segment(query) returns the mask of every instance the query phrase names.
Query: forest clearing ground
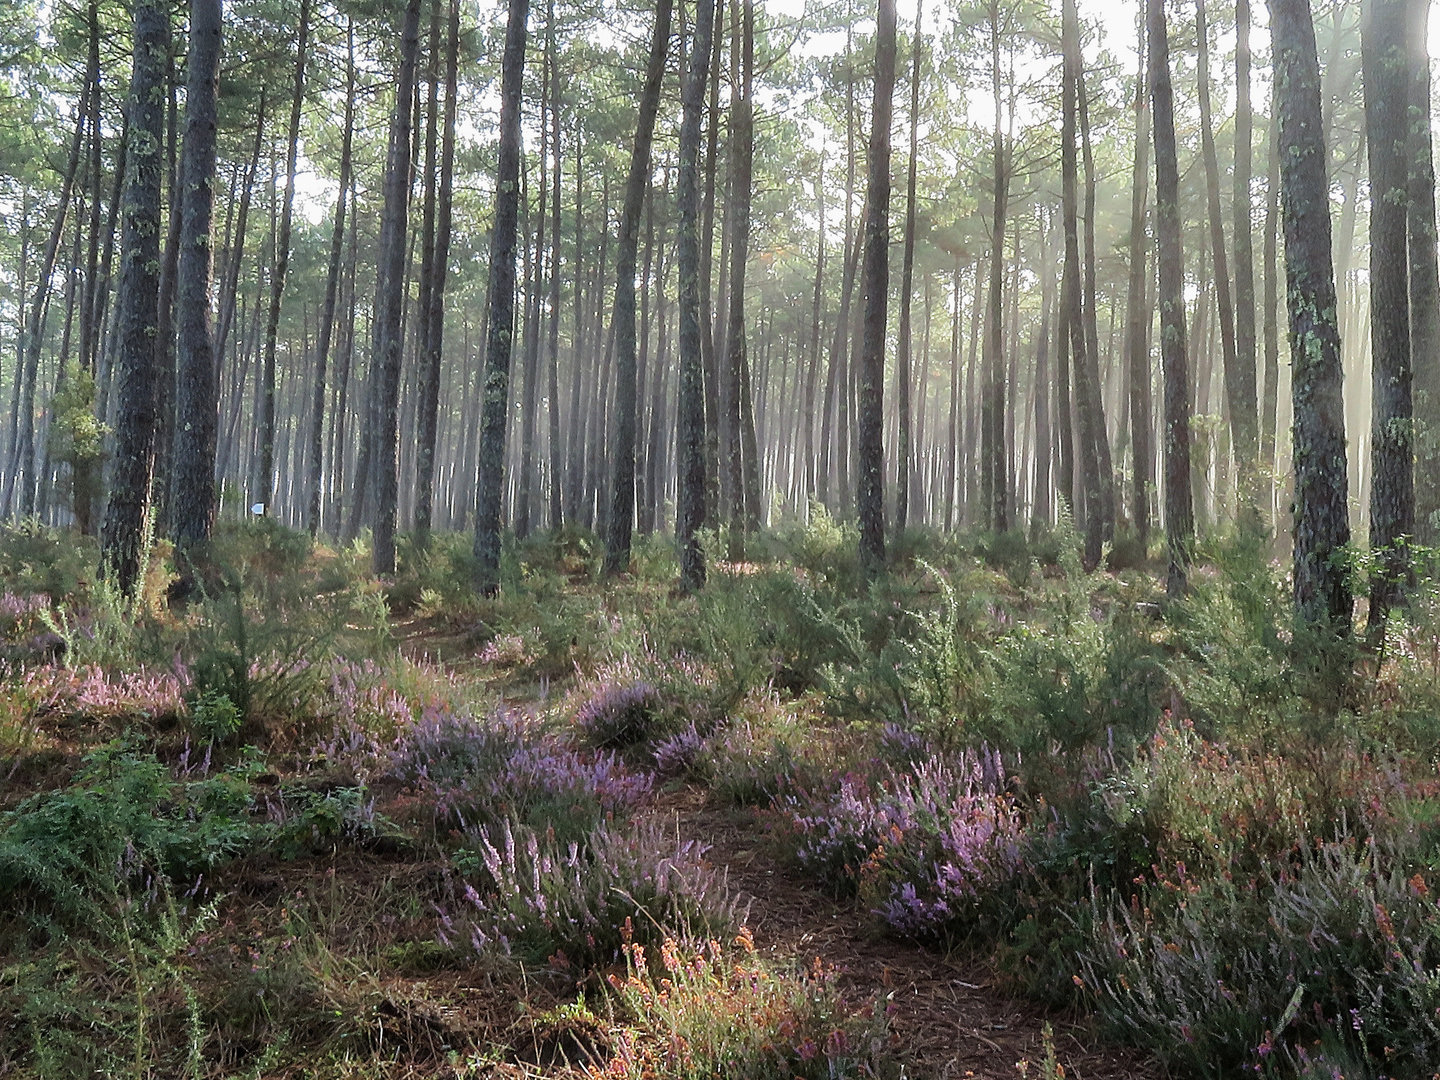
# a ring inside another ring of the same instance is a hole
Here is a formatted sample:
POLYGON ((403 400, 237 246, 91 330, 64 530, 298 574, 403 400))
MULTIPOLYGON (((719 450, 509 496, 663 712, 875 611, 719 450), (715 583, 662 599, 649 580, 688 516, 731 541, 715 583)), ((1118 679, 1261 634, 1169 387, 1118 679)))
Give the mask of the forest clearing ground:
POLYGON ((873 919, 855 902, 840 900, 806 884, 769 854, 762 822, 753 810, 719 810, 708 806, 705 789, 693 785, 661 794, 645 814, 673 820, 680 836, 710 844, 709 861, 726 869, 731 886, 749 902, 748 923, 760 952, 810 965, 816 958, 839 972, 841 984, 861 1002, 876 994, 894 1002, 890 1022, 900 1054, 918 1076, 947 1080, 1010 1080, 1020 1075, 1016 1063, 1028 1060, 1032 1077, 1040 1075, 1043 1024, 1050 1019, 1056 1053, 1069 1080, 1106 1080, 1160 1075, 1139 1054, 1103 1045, 1084 1027, 1014 999, 996 987, 994 975, 982 961, 952 959, 934 951, 880 934, 873 919))

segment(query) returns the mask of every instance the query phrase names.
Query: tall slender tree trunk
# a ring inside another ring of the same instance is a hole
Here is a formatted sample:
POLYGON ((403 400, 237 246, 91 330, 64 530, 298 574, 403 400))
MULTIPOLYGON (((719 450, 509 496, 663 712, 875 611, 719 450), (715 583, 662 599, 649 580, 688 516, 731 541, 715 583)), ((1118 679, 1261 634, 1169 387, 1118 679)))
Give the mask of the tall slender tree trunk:
POLYGON ((522 378, 520 463, 516 484, 515 509, 515 532, 517 539, 526 539, 531 531, 532 505, 535 489, 535 452, 538 433, 539 371, 543 306, 542 293, 546 268, 545 238, 547 226, 549 179, 548 175, 549 127, 546 119, 551 89, 551 70, 547 54, 542 66, 540 111, 540 143, 538 156, 539 190, 537 220, 534 232, 533 259, 527 257, 526 298, 528 312, 522 378))
POLYGON ((629 567, 635 504, 635 460, 637 391, 636 299, 635 283, 640 217, 651 169, 651 146, 668 50, 672 9, 671 0, 657 0, 646 77, 639 103, 637 123, 624 197, 617 243, 616 286, 613 321, 616 355, 616 388, 613 475, 605 563, 606 573, 622 573, 629 567))
POLYGON ((562 488, 564 453, 561 428, 558 371, 561 283, 562 240, 560 232, 563 159, 561 142, 560 101, 557 66, 554 15, 554 0, 548 0, 547 11, 545 61, 549 67, 552 88, 550 102, 551 144, 554 166, 551 212, 550 295, 549 305, 548 378, 549 526, 554 531, 563 526, 562 488))
POLYGON ((865 302, 859 388, 857 506, 860 530, 859 555, 862 566, 871 577, 883 571, 885 565, 883 426, 883 386, 889 279, 890 133, 896 65, 896 12, 894 0, 879 0, 876 37, 874 100, 872 110, 868 162, 864 264, 865 302))
POLYGON ((1370 512, 1370 549, 1378 560, 1371 578, 1368 634, 1372 647, 1382 646, 1388 611, 1401 599, 1411 573, 1406 545, 1415 532, 1412 418, 1411 321, 1407 259, 1411 125, 1408 103, 1410 88, 1406 64, 1407 0, 1371 0, 1362 32, 1362 57, 1370 187, 1370 327, 1372 366, 1372 402, 1370 512))
POLYGON ((1194 541, 1194 514, 1191 483, 1190 440, 1191 403, 1186 344, 1183 255, 1178 200, 1179 183, 1169 49, 1164 0, 1147 0, 1148 85, 1152 108, 1156 183, 1155 223, 1157 243, 1164 409, 1163 424, 1165 493, 1165 525, 1168 549, 1167 594, 1176 599, 1186 593, 1194 541))
POLYGON ((129 133, 119 302, 116 436, 109 500, 102 530, 101 567, 125 596, 133 593, 139 583, 146 546, 155 434, 155 335, 159 304, 160 206, 164 112, 165 45, 169 35, 168 8, 158 0, 135 0, 133 11, 134 38, 132 75, 128 99, 129 133))
POLYGON ((474 549, 477 591, 488 597, 497 594, 499 586, 502 499, 504 490, 504 461, 514 309, 521 139, 520 114, 524 69, 528 0, 509 0, 507 26, 502 64, 502 91, 494 225, 491 241, 488 306, 490 310, 482 404, 479 476, 474 549))
MULTIPOLYGON (((69 212, 73 187, 80 160, 85 124, 85 99, 91 91, 88 86, 77 111, 76 126, 50 234, 40 260, 27 328, 24 334, 24 382, 20 404, 20 454, 12 469, 10 484, 20 486, 19 513, 23 517, 35 514, 37 481, 35 462, 36 448, 34 401, 40 354, 44 333, 44 321, 50 293, 50 283, 69 212)), ((151 20, 147 7, 146 24, 151 20)))
POLYGON ((1259 431, 1256 384, 1257 350, 1251 185, 1253 122, 1251 100, 1250 0, 1236 0, 1236 73, 1235 158, 1233 184, 1233 202, 1235 274, 1235 332, 1236 358, 1234 389, 1227 374, 1227 392, 1232 440, 1237 468, 1240 522, 1257 531, 1262 527, 1258 517, 1261 484, 1257 466, 1259 431))
POLYGON ((1063 8, 1062 43, 1065 70, 1063 86, 1062 157, 1063 223, 1065 238, 1064 276, 1068 282, 1066 319, 1068 327, 1069 358, 1073 376, 1084 498, 1084 565, 1093 570, 1100 563, 1104 538, 1104 515, 1099 442, 1105 438, 1103 419, 1095 414, 1099 388, 1091 384, 1090 335, 1086 331, 1085 286, 1082 282, 1077 220, 1078 208, 1076 144, 1077 110, 1082 64, 1080 53, 1078 17, 1074 0, 1065 0, 1063 8))
POLYGON ((702 351, 701 254, 699 247, 699 161, 701 117, 709 75, 716 5, 698 0, 683 92, 677 183, 678 242, 677 251, 679 317, 679 384, 677 410, 678 488, 677 534, 681 547, 680 588, 688 593, 700 589, 705 583, 706 567, 696 534, 706 521, 705 418, 705 384, 702 351))
MULTIPOLYGON (((1253 352, 1248 369, 1242 370, 1237 349, 1235 308, 1233 302, 1219 191, 1219 171, 1210 101, 1208 30, 1205 0, 1196 0, 1197 47, 1197 83, 1212 263, 1216 293, 1226 395, 1232 435, 1242 476, 1249 476, 1253 471, 1256 449, 1255 397, 1253 352)), ((1248 48, 1237 49, 1237 61, 1248 52, 1248 48)), ((1237 167, 1241 150, 1237 139, 1237 167)), ((1248 87, 1241 100, 1248 98, 1248 87)))
POLYGON ((266 327, 262 379, 261 415, 259 420, 260 457, 254 501, 264 504, 266 514, 270 514, 273 495, 276 424, 275 404, 276 384, 276 349, 279 320, 289 263, 299 131, 305 83, 311 0, 301 0, 298 19, 296 62, 287 141, 286 184, 275 251, 275 267, 271 281, 270 307, 266 327))
POLYGON ((1004 245, 1009 181, 1008 149, 1002 127, 1000 48, 1000 12, 998 0, 989 3, 991 70, 994 110, 994 126, 992 140, 993 174, 989 297, 986 317, 981 412, 981 489, 987 527, 997 533, 1009 530, 1007 452, 1004 441, 1005 393, 1003 326, 1004 245))
POLYGON ((1151 491, 1154 486, 1152 436, 1153 427, 1149 346, 1151 311, 1148 288, 1146 217, 1150 134, 1148 99, 1145 84, 1145 53, 1143 31, 1138 51, 1140 67, 1136 84, 1136 130, 1132 186, 1125 351, 1129 377, 1129 410, 1132 445, 1132 519, 1136 537, 1143 552, 1148 549, 1151 491))
MULTIPOLYGON (((416 493, 415 526, 420 537, 427 537, 432 526, 433 514, 440 387, 442 370, 445 303, 452 228, 454 163, 455 159, 459 46, 459 0, 451 0, 445 51, 445 98, 439 169, 434 245, 430 253, 431 266, 426 307, 418 315, 425 323, 419 407, 419 442, 416 463, 416 493)), ((533 353, 539 345, 527 342, 527 348, 533 353)), ((542 160, 541 187, 546 186, 542 160)))
POLYGON ((923 0, 916 0, 916 20, 912 48, 909 147, 899 320, 896 363, 896 381, 898 414, 896 510, 894 527, 897 538, 908 526, 912 461, 911 434, 911 317, 916 219, 916 196, 921 53, 922 48, 921 25, 923 14, 923 0))
MULTIPOLYGON (((1116 514, 1112 454, 1104 408, 1104 385, 1100 371, 1097 289, 1097 259, 1095 231, 1097 177, 1093 157, 1083 59, 1079 51, 1077 33, 1077 69, 1076 82, 1079 126, 1085 180, 1084 285, 1083 299, 1086 343, 1084 377, 1099 484, 1102 539, 1107 542, 1113 541, 1116 514)), ((1114 323, 1112 306, 1111 328, 1114 323)))
POLYGON ((1278 267, 1279 197, 1279 131, 1278 114, 1272 106, 1267 135, 1269 144, 1266 205, 1263 245, 1263 263, 1262 331, 1264 354, 1264 396, 1261 424, 1260 462, 1263 470, 1267 512, 1273 517, 1275 508, 1276 456, 1276 438, 1278 423, 1279 349, 1278 306, 1279 302, 1278 267))
POLYGON ((1418 541, 1431 546, 1440 544, 1440 271, 1437 267, 1435 189, 1431 128, 1431 91, 1428 47, 1429 0, 1407 0, 1407 50, 1409 133, 1408 216, 1410 332, 1413 387, 1415 468, 1415 534, 1418 541))
POLYGON ((324 407, 327 385, 327 368, 337 305, 342 267, 348 195, 352 179, 352 149, 356 92, 356 74, 354 62, 353 20, 347 20, 346 101, 339 173, 339 184, 325 294, 317 335, 309 457, 307 526, 312 537, 319 531, 322 516, 324 407))
MULTIPOLYGON (((215 477, 218 422, 218 384, 211 319, 212 225, 216 152, 218 81, 222 39, 222 0, 191 0, 187 73, 183 203, 177 302, 178 339, 175 434, 171 505, 172 538, 182 559, 181 583, 189 581, 210 534, 216 506, 215 477)), ((189 592, 186 583, 178 591, 189 592)))
MULTIPOLYGON (((370 430, 365 438, 371 447, 367 469, 358 470, 356 481, 374 489, 375 498, 373 563, 376 574, 391 574, 395 568, 395 533, 398 504, 398 418, 403 340, 402 320, 406 291, 406 247, 413 105, 416 75, 421 0, 409 0, 402 25, 400 67, 390 129, 379 252, 377 300, 372 332, 374 352, 370 368, 370 430)), ((363 506, 361 492, 356 492, 357 506, 363 506)))
POLYGON ((1349 636, 1352 601, 1340 552, 1350 540, 1342 365, 1331 241, 1325 142, 1321 117, 1319 65, 1309 0, 1270 0, 1272 44, 1280 128, 1280 170, 1291 353, 1295 490, 1293 591, 1297 617, 1302 623, 1325 626, 1336 636, 1349 636))
POLYGON ((729 254, 728 310, 722 389, 723 422, 720 443, 727 463, 721 490, 729 495, 729 559, 740 562, 744 557, 744 540, 748 519, 746 474, 749 468, 744 455, 743 415, 749 388, 745 375, 747 364, 747 339, 745 323, 745 282, 749 248, 753 138, 751 87, 753 60, 753 0, 735 0, 732 4, 729 175, 727 207, 729 254))

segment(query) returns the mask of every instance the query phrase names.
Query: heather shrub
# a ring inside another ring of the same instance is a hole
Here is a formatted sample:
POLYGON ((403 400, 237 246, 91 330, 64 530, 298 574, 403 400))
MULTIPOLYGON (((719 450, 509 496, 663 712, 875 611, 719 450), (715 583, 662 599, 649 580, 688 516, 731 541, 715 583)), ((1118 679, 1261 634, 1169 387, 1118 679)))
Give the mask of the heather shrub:
POLYGON ((454 861, 463 881, 455 906, 442 916, 441 943, 469 947, 481 952, 494 951, 575 974, 616 961, 626 941, 658 944, 665 936, 686 933, 707 936, 725 933, 736 923, 737 904, 722 875, 704 862, 705 846, 693 841, 680 841, 662 821, 643 821, 627 827, 605 822, 569 843, 507 819, 498 826, 471 829, 454 861))
POLYGON ((838 790, 818 796, 802 793, 781 800, 782 835, 799 867, 839 894, 859 894, 897 935, 925 938, 944 937, 979 918, 991 894, 1008 885, 1023 866, 1023 823, 1019 807, 1006 789, 1000 755, 983 751, 949 758, 935 756, 907 771, 890 769, 874 781, 852 772, 841 778, 838 790))
POLYGON ((521 713, 499 709, 480 719, 434 705, 423 706, 417 719, 397 706, 398 715, 389 738, 380 738, 355 725, 342 724, 314 749, 314 759, 346 769, 358 778, 389 777, 414 789, 442 826, 459 830, 514 820, 567 839, 578 837, 607 816, 623 815, 650 791, 651 776, 625 768, 613 752, 580 752, 521 713))
POLYGON ((694 724, 704 732, 724 718, 725 710, 716 708, 716 683, 713 669, 685 655, 663 657, 644 642, 637 648, 599 666, 592 676, 582 679, 570 699, 574 725, 582 741, 596 748, 651 755, 656 743, 694 724))
POLYGON ((1376 844, 1347 839, 1301 846, 1294 860, 1266 866, 1254 876, 1191 877, 1183 863, 1156 870, 1153 883, 1131 905, 1095 900, 1093 946, 1081 955, 1079 980, 1094 994, 1101 1015, 1116 1032, 1143 1045, 1176 1069, 1198 1076, 1229 1077, 1244 1071, 1281 1075, 1327 1062, 1356 1063, 1344 1074, 1428 1078, 1440 1056, 1440 911, 1423 877, 1410 876, 1376 844))
POLYGON ((638 941, 625 944, 626 976, 611 975, 609 982, 629 1024, 616 1038, 613 1057, 604 1065, 591 1065, 586 1072, 595 1080, 632 1080, 660 1076, 700 1079, 721 1076, 743 1080, 838 1080, 901 1075, 891 1052, 882 1004, 851 1001, 839 988, 836 973, 817 962, 808 970, 763 961, 757 954, 749 932, 743 929, 729 949, 714 940, 686 945, 667 935, 659 944, 658 957, 648 956, 646 946, 638 941))

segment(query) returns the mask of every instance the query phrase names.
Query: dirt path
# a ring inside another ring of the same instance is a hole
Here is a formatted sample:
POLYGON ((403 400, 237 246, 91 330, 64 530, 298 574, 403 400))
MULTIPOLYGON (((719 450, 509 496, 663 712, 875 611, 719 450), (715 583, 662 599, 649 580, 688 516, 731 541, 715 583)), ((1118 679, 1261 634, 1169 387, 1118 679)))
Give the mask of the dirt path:
MULTIPOLYGON (((761 950, 807 962, 817 957, 840 971, 842 984, 860 996, 890 995, 895 1007, 891 1022, 902 1050, 918 1075, 943 1080, 1013 1080, 1020 1075, 1016 1062, 1031 1061, 1030 1076, 1039 1076, 1042 1025, 1048 1017, 1030 1004, 1011 999, 994 987, 990 972, 980 965, 953 962, 940 954, 878 935, 874 919, 851 902, 838 901, 806 884, 774 861, 764 848, 763 828, 751 815, 706 809, 704 790, 692 789, 664 794, 651 812, 676 820, 681 834, 711 844, 710 861, 728 869, 731 884, 750 898, 749 924, 761 950)), ((1099 1045, 1082 1027, 1051 1017, 1057 1054, 1070 1080, 1113 1080, 1159 1076, 1157 1069, 1133 1053, 1099 1045)))

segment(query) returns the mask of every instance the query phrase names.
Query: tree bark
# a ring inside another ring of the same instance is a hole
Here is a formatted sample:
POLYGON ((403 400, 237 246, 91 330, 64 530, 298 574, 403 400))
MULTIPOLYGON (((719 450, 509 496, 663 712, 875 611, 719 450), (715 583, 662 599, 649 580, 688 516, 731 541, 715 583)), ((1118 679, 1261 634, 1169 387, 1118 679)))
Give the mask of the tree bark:
POLYGON ((993 173, 989 293, 985 326, 981 413, 981 490, 986 525, 992 532, 1003 533, 1009 529, 1007 459, 1004 441, 1005 391, 1003 324, 1004 245, 1009 181, 1006 143, 1002 128, 1000 49, 1000 14, 998 0, 989 3, 991 68, 994 114, 992 145, 993 173))
POLYGON ((1065 240, 1064 266, 1066 309, 1064 315, 1068 331, 1069 361, 1073 376, 1084 500, 1084 566, 1091 571, 1100 564, 1104 539, 1104 521, 1098 441, 1105 438, 1103 424, 1095 414, 1095 398, 1089 378, 1088 339, 1079 247, 1076 143, 1077 107, 1081 69, 1078 17, 1074 0, 1064 0, 1062 31, 1064 70, 1062 89, 1062 209, 1065 240))
POLYGON ((1295 485, 1293 593, 1297 619, 1343 637, 1350 633, 1352 599, 1340 553, 1350 540, 1342 368, 1332 253, 1325 143, 1321 115, 1319 66, 1309 0, 1270 0, 1272 42, 1280 128, 1280 170, 1291 356, 1295 485))
MULTIPOLYGON (((1188 589, 1188 572, 1193 555, 1194 529, 1189 435, 1191 403, 1186 344, 1183 255, 1178 202, 1179 182, 1169 49, 1164 0, 1147 0, 1148 83, 1152 109, 1156 183, 1155 224, 1157 241, 1164 410, 1165 525, 1168 550, 1167 593, 1173 600, 1182 596, 1188 589)), ((1291 0, 1303 4, 1309 0, 1291 0)))
POLYGON ((502 66, 501 114, 494 223, 490 249, 489 321, 483 389, 478 493, 474 547, 477 591, 486 597, 497 594, 499 586, 502 499, 504 490, 504 461, 511 350, 513 337, 520 154, 521 150, 520 110, 523 83, 528 0, 510 0, 502 66))
POLYGON ((132 595, 139 583, 146 546, 156 418, 155 369, 155 334, 158 315, 160 208, 164 114, 163 83, 166 74, 165 47, 169 32, 167 7, 158 0, 135 0, 133 9, 134 37, 132 76, 128 98, 129 136, 119 300, 116 438, 109 500, 102 530, 101 569, 124 595, 132 595))
POLYGON ((1237 100, 1235 122, 1235 154, 1233 200, 1235 275, 1235 331, 1236 359, 1234 391, 1228 390, 1232 438, 1237 468, 1240 521, 1257 532, 1262 526, 1258 516, 1261 481, 1257 467, 1259 428, 1256 387, 1257 351, 1251 186, 1253 121, 1250 91, 1251 53, 1249 41, 1251 14, 1250 0, 1236 0, 1237 43, 1236 48, 1237 100))
POLYGON ((875 51, 875 78, 868 160, 864 265, 865 301, 858 406, 858 462, 857 507, 860 528, 859 555, 862 568, 872 577, 882 572, 885 564, 883 426, 883 386, 889 279, 890 132, 896 64, 896 12, 894 0, 879 0, 875 51))
POLYGON ((1151 490, 1154 486, 1152 436, 1153 428, 1149 344, 1151 309, 1148 293, 1148 282, 1146 221, 1150 139, 1148 97, 1145 87, 1145 56, 1143 35, 1138 49, 1140 66, 1136 87, 1136 128, 1132 186, 1125 351, 1129 375, 1129 402, 1132 449, 1132 522, 1141 550, 1148 550, 1151 490))
POLYGON ((1431 87, 1427 43, 1429 4, 1426 0, 1408 0, 1407 61, 1409 118, 1408 229, 1411 354, 1413 377, 1415 468, 1415 534, 1418 541, 1431 547, 1440 544, 1440 271, 1437 267, 1435 188, 1431 127, 1431 87))
POLYGON ((260 456, 255 501, 264 504, 264 513, 270 514, 273 494, 276 421, 275 406, 277 333, 289 262, 301 107, 303 102, 311 4, 311 0, 301 0, 298 19, 296 62, 287 141, 286 183, 275 250, 275 266, 271 282, 270 306, 266 327, 262 377, 261 415, 259 419, 260 456))
POLYGON ((677 187, 678 239, 677 258, 679 317, 679 384, 677 409, 678 487, 677 535, 681 546, 680 588, 688 593, 700 589, 705 583, 706 567, 696 534, 706 520, 705 419, 705 385, 702 352, 698 184, 701 115, 708 82, 716 5, 698 0, 687 74, 683 89, 677 187))
MULTIPOLYGON (((419 443, 417 457, 415 527, 421 537, 427 537, 432 526, 435 476, 435 453, 438 430, 439 394, 442 370, 445 303, 452 229, 453 187, 456 135, 459 35, 459 0, 451 0, 448 21, 445 64, 445 99, 438 182, 438 196, 427 305, 418 315, 425 321, 424 341, 426 352, 421 364, 422 377, 419 406, 419 443)), ((545 184, 542 165, 541 187, 545 184)))
MULTIPOLYGON (((395 534, 398 498, 398 413, 403 339, 402 320, 405 299, 406 249, 412 121, 421 0, 408 0, 402 29, 400 66, 394 109, 391 119, 379 249, 377 301, 372 334, 374 351, 371 365, 368 397, 372 405, 369 468, 357 472, 356 483, 374 487, 375 499, 373 562, 375 574, 392 574, 395 568, 395 534)), ((357 490, 357 506, 362 496, 357 490)))
POLYGON ((327 369, 338 298, 344 246, 348 194, 352 179, 352 150, 356 93, 356 74, 354 60, 353 19, 347 25, 346 100, 339 172, 339 184, 325 294, 317 335, 310 441, 307 524, 310 535, 314 537, 320 528, 322 512, 324 411, 327 383, 327 369))
POLYGON ((616 355, 616 390, 613 473, 604 571, 611 574, 628 571, 635 506, 635 460, 637 389, 636 303, 635 282, 640 218, 651 167, 651 146, 668 50, 672 8, 671 0, 657 0, 646 76, 639 103, 638 115, 617 240, 616 285, 613 320, 616 355))
POLYGON ((1410 160, 1409 74, 1406 66, 1407 0, 1371 0, 1362 32, 1362 59, 1369 170, 1370 210, 1370 326, 1372 365, 1372 400, 1370 512, 1370 549, 1377 561, 1371 575, 1368 636, 1373 647, 1382 646, 1389 609, 1401 600, 1411 572, 1406 546, 1414 531, 1414 498, 1412 422, 1411 323, 1409 301, 1407 194, 1410 160))
POLYGON ((912 459, 911 434, 911 317, 916 216, 916 194, 918 147, 918 125, 921 59, 923 0, 917 0, 916 21, 912 46, 909 147, 900 301, 901 305, 897 341, 896 376, 898 416, 896 510, 894 527, 897 538, 908 526, 912 459))
POLYGON ((175 434, 171 505, 172 538, 182 560, 180 593, 184 594, 211 532, 216 504, 215 479, 218 421, 218 385, 211 320, 212 222, 215 171, 219 66, 222 44, 222 0, 191 0, 187 73, 183 203, 177 302, 178 337, 175 434))
POLYGON ((562 488, 564 453, 561 430, 558 373, 562 240, 560 232, 563 159, 561 140, 560 104, 554 18, 554 0, 548 0, 547 11, 545 61, 549 68, 552 88, 550 106, 552 152, 555 157, 551 209, 550 301, 549 308, 548 372, 549 500, 549 525, 552 530, 559 530, 563 524, 562 488))

